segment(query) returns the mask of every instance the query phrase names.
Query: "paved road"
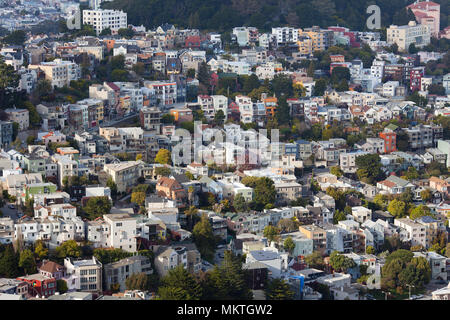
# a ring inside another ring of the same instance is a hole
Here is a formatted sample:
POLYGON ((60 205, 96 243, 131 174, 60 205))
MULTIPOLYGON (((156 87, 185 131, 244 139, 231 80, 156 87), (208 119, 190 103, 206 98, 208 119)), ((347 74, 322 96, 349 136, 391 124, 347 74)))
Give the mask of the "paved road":
POLYGON ((8 207, 9 203, 7 203, 4 207, 0 208, 3 214, 3 217, 10 217, 14 220, 16 220, 20 217, 18 217, 18 213, 17 206, 14 207, 16 207, 15 209, 11 209, 8 207))

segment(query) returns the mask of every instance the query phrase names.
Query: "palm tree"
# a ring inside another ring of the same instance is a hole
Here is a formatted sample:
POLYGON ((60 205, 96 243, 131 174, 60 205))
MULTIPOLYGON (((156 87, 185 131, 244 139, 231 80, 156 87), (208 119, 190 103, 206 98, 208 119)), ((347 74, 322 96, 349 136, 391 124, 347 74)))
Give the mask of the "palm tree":
POLYGON ((192 230, 193 228, 193 224, 194 216, 197 216, 198 210, 196 207, 192 206, 190 206, 184 213, 187 219, 187 223, 188 230, 192 230))

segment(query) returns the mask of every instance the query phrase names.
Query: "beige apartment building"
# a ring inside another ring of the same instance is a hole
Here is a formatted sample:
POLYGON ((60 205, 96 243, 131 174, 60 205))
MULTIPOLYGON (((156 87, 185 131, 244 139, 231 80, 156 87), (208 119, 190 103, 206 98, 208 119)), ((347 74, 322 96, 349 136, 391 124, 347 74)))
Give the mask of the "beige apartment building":
POLYGON ((8 116, 8 120, 12 122, 15 122, 19 124, 19 130, 23 130, 28 129, 29 125, 29 112, 27 109, 23 109, 7 108, 9 109, 5 109, 5 112, 8 116))
POLYGON ((417 47, 422 47, 428 45, 430 42, 430 31, 429 26, 425 25, 419 24, 411 20, 407 25, 402 26, 392 25, 387 29, 387 40, 388 44, 394 44, 394 43, 398 45, 398 50, 403 52, 407 52, 411 44, 413 44, 417 47))
POLYGON ((130 188, 136 185, 136 181, 141 175, 142 165, 143 161, 126 161, 126 162, 106 164, 105 163, 104 170, 112 179, 116 183, 118 192, 126 192, 130 188))

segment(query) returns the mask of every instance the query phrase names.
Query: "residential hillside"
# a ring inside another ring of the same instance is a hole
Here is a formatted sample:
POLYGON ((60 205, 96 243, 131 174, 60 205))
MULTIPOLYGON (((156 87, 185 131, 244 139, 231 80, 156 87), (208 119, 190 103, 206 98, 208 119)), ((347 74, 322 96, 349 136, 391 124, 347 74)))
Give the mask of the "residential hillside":
MULTIPOLYGON (((129 23, 136 25, 143 25, 149 28, 158 26, 164 23, 169 23, 184 27, 223 31, 239 25, 253 26, 262 29, 269 29, 274 26, 289 25, 299 27, 309 27, 314 24, 323 27, 335 25, 343 26, 364 31, 367 18, 366 10, 368 6, 374 3, 380 6, 382 18, 382 26, 386 27, 392 23, 401 25, 408 22, 406 6, 414 2, 413 0, 281 0, 113 0, 115 1, 102 3, 103 8, 120 9, 128 13, 129 23)), ((436 0, 441 6, 441 28, 448 25, 449 0, 436 0)))

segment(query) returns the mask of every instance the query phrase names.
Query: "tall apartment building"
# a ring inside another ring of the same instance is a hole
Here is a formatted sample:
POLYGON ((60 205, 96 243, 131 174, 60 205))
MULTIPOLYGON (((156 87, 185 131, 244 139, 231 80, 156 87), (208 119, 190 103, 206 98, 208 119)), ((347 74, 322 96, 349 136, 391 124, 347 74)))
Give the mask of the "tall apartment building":
POLYGON ((425 249, 426 245, 426 227, 421 224, 417 223, 412 220, 408 218, 403 218, 394 220, 394 225, 398 226, 406 231, 405 238, 401 239, 403 241, 411 241, 412 246, 418 245, 422 245, 425 249))
POLYGON ((409 50, 409 46, 413 44, 417 47, 422 47, 428 45, 430 42, 430 28, 426 25, 418 24, 414 21, 410 21, 407 25, 402 26, 392 25, 387 29, 387 40, 388 44, 397 44, 399 51, 407 52, 409 50))
POLYGON ((112 32, 117 32, 119 29, 128 27, 127 22, 127 14, 122 11, 114 10, 105 10, 99 9, 95 10, 83 10, 83 24, 92 25, 98 36, 104 29, 110 28, 112 32))
POLYGON ((118 248, 129 252, 136 252, 136 219, 132 217, 128 214, 122 214, 108 214, 103 216, 104 220, 109 224, 110 228, 110 236, 108 240, 108 247, 118 248))
POLYGON ((417 1, 407 7, 414 13, 416 19, 420 24, 429 26, 431 36, 438 38, 440 27, 440 4, 430 1, 417 1))
POLYGON ((145 107, 140 110, 139 119, 140 117, 140 123, 141 127, 145 130, 150 130, 155 131, 159 134, 160 133, 161 121, 161 112, 158 108, 154 107, 145 107))
POLYGON ((82 260, 73 260, 70 258, 64 258, 64 266, 66 269, 66 277, 63 278, 66 281, 69 291, 74 290, 78 290, 86 292, 102 293, 102 265, 94 256, 90 259, 82 260))
POLYGON ((79 79, 81 75, 81 71, 79 67, 76 63, 69 61, 65 61, 60 59, 56 59, 50 62, 42 62, 38 65, 30 65, 28 69, 40 69, 45 74, 45 78, 51 82, 52 87, 62 87, 70 85, 70 81, 79 79))
POLYGON ((390 153, 396 151, 397 151, 396 144, 396 138, 397 134, 393 131, 385 128, 385 130, 379 133, 379 137, 384 140, 384 153, 390 153))
POLYGON ((422 125, 418 125, 418 126, 410 128, 406 128, 402 129, 406 132, 410 148, 414 150, 417 149, 427 148, 436 146, 438 140, 442 138, 443 134, 443 128, 439 126, 422 125))
POLYGON ((272 34, 276 37, 277 45, 285 45, 289 43, 296 43, 298 40, 298 29, 287 27, 275 27, 277 28, 272 28, 272 34))
POLYGON ((173 104, 177 102, 177 83, 169 81, 145 81, 144 86, 150 89, 153 89, 156 97, 157 103, 164 106, 173 104))

